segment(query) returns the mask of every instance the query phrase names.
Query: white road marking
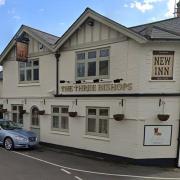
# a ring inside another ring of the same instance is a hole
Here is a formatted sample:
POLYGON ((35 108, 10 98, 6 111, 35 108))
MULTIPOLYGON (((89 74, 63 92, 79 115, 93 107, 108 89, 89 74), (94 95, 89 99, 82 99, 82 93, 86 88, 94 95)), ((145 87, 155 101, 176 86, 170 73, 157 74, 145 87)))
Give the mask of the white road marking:
POLYGON ((18 154, 22 156, 30 158, 44 163, 57 167, 70 170, 80 172, 93 174, 100 175, 110 176, 119 177, 126 177, 133 178, 146 179, 161 180, 180 180, 180 176, 179 178, 174 178, 160 177, 156 177, 148 176, 150 177, 144 176, 131 175, 125 174, 114 174, 108 173, 98 172, 85 170, 73 168, 68 167, 53 163, 49 162, 50 161, 46 161, 42 159, 41 159, 28 155, 18 152, 14 151, 12 151, 13 153, 18 154))
POLYGON ((62 168, 61 167, 61 171, 62 171, 68 174, 70 174, 72 173, 68 171, 62 168))
POLYGON ((79 180, 83 180, 83 179, 77 176, 74 177, 79 180))

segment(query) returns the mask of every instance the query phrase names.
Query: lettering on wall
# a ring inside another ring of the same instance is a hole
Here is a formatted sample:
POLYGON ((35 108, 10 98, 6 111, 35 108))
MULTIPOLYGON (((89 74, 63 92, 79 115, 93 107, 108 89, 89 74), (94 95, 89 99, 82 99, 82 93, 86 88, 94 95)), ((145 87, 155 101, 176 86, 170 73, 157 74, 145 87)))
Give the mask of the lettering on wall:
POLYGON ((72 85, 68 85, 60 86, 60 89, 63 94, 63 92, 68 93, 85 92, 112 92, 125 91, 129 91, 133 89, 132 83, 116 83, 118 84, 110 83, 105 83, 101 84, 86 84, 76 85, 78 84, 72 85))
POLYGON ((152 71, 152 75, 151 79, 154 80, 173 80, 173 72, 174 56, 174 51, 153 51, 153 58, 152 71))

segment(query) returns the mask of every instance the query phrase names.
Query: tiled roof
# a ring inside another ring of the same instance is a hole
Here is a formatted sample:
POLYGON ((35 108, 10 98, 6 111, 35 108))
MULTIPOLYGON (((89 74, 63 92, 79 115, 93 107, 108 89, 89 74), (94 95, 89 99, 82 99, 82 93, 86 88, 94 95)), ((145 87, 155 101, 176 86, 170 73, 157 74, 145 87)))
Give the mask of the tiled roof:
POLYGON ((55 44, 55 43, 60 37, 50 34, 46 32, 44 32, 40 30, 35 29, 31 27, 24 25, 23 26, 33 33, 37 35, 39 37, 43 39, 48 43, 51 45, 55 44))
POLYGON ((140 34, 141 35, 150 39, 168 39, 179 40, 180 38, 180 17, 175 17, 177 18, 173 18, 164 20, 151 23, 147 24, 145 24, 129 28, 130 29, 140 34))
MULTIPOLYGON (((133 27, 127 28, 130 30, 131 30, 148 39, 167 39, 176 40, 180 40, 180 17, 175 17, 177 18, 173 18, 155 22, 141 25, 133 27)), ((31 27, 23 25, 28 29, 28 30, 45 40, 45 41, 51 45, 54 45, 60 38, 60 37, 44 32, 40 30, 35 29, 31 27)))

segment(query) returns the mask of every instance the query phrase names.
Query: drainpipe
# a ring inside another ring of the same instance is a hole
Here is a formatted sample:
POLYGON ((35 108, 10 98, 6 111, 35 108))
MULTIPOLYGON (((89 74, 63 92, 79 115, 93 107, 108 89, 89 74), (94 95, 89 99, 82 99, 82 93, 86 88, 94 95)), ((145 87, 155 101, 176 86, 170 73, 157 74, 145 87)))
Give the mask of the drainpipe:
POLYGON ((180 165, 180 118, 179 120, 179 130, 177 142, 177 158, 176 165, 179 169, 180 165))
POLYGON ((60 94, 59 93, 59 59, 61 54, 57 51, 55 54, 56 62, 56 95, 60 94))

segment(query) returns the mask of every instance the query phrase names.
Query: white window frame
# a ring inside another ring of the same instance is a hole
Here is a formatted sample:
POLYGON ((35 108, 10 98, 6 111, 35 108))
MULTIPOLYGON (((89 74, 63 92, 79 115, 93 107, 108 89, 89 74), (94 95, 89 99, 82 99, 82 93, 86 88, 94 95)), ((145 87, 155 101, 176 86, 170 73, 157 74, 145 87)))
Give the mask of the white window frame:
MULTIPOLYGON (((0 113, 0 115, 2 118, 3 119, 4 118, 4 114, 2 113, 0 113)), ((3 109, 3 104, 0 104, 0 109, 3 109)))
POLYGON ((109 137, 109 114, 110 112, 109 107, 94 107, 89 106, 87 107, 86 108, 86 135, 96 136, 105 137, 109 137), (99 123, 100 125, 99 120, 101 119, 106 119, 107 121, 107 133, 99 133, 99 123), (88 118, 91 118, 96 119, 96 131, 94 132, 89 132, 88 129, 88 118), (108 116, 100 116, 99 112, 100 110, 101 109, 107 109, 108 111, 108 116), (96 115, 88 115, 88 109, 96 109, 96 115))
POLYGON ((36 109, 37 109, 37 112, 39 111, 39 108, 36 106, 32 106, 31 109, 31 127, 38 128, 40 127, 40 117, 38 113, 37 113, 37 116, 36 119, 37 117, 36 122, 37 123, 33 124, 33 118, 32 120, 34 113, 33 115, 33 110, 36 109))
POLYGON ((22 111, 23 109, 23 105, 21 104, 12 104, 11 107, 11 118, 14 123, 15 121, 13 119, 13 114, 17 114, 17 122, 16 123, 23 124, 23 119, 24 121, 23 117, 23 113, 22 116, 22 123, 19 121, 21 119, 19 117, 21 113, 19 111, 19 107, 22 107, 22 111), (16 110, 13 110, 13 106, 16 106, 16 110))
POLYGON ((54 105, 52 106, 51 107, 51 130, 53 131, 68 132, 69 132, 69 116, 68 112, 66 113, 61 113, 61 109, 63 108, 67 108, 69 112, 69 107, 67 106, 58 106, 54 105), (68 124, 68 128, 66 129, 65 129, 61 127, 61 123, 62 117, 67 117, 68 124), (57 128, 53 127, 53 116, 58 116, 59 118, 59 128, 57 128), (53 112, 53 108, 59 108, 59 113, 55 113, 53 112))
POLYGON ((110 76, 110 47, 103 47, 105 48, 94 49, 83 51, 76 52, 76 60, 75 71, 76 75, 75 73, 76 80, 94 79, 108 79, 110 76), (108 74, 106 75, 99 75, 99 65, 101 61, 108 61, 108 74), (96 75, 94 76, 88 76, 88 63, 90 62, 96 62, 96 75), (80 64, 83 63, 85 64, 85 76, 83 77, 78 77, 77 68, 79 63, 80 64), (109 52, 109 56, 104 57, 100 57, 100 50, 106 50, 106 48, 109 52), (88 59, 88 53, 94 51, 96 51, 96 58, 88 59), (77 55, 81 53, 85 53, 85 59, 83 60, 79 60, 77 59, 77 55))
POLYGON ((19 83, 38 83, 40 78, 40 72, 39 59, 37 58, 35 59, 29 59, 28 62, 31 62, 31 66, 29 67, 27 67, 27 63, 25 62, 18 62, 18 70, 19 68, 18 73, 19 79, 19 83), (38 80, 34 80, 34 75, 33 71, 34 69, 38 69, 39 73, 38 71, 39 75, 39 79, 38 80), (25 76, 25 80, 23 82, 20 78, 20 72, 23 71, 24 71, 25 76), (27 80, 27 70, 31 70, 31 80, 27 80), (34 66, 33 63, 34 61, 38 61, 38 66, 34 66), (24 67, 19 66, 21 65, 19 64, 24 63, 24 67))

